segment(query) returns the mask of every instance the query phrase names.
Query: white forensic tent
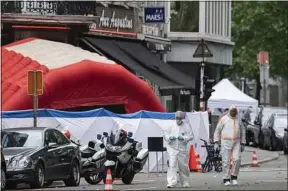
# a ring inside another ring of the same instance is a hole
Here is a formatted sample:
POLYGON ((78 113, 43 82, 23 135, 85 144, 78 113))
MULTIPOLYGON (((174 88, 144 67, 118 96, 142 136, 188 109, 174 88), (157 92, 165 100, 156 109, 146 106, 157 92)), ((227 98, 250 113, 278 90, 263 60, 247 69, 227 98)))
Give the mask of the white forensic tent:
POLYGON ((232 83, 226 78, 224 78, 217 84, 212 88, 216 91, 214 91, 208 101, 208 107, 212 109, 221 108, 223 109, 228 108, 233 104, 237 106, 239 110, 244 110, 251 106, 255 109, 258 107, 258 101, 255 99, 247 95, 241 91, 232 83))
MULTIPOLYGON (((165 113, 142 111, 130 114, 122 114, 122 115, 113 113, 104 109, 99 109, 82 112, 73 112, 59 111, 51 109, 42 109, 38 111, 38 117, 37 126, 42 126, 55 128, 62 130, 65 126, 69 129, 74 140, 79 140, 82 145, 86 144, 91 140, 95 140, 97 135, 105 132, 109 132, 113 129, 123 128, 127 131, 133 132, 133 137, 134 139, 143 143, 143 148, 148 148, 147 141, 148 137, 162 137, 164 132, 171 124, 175 123, 175 113, 165 113)), ((204 163, 207 155, 206 149, 200 147, 204 143, 199 139, 209 140, 208 112, 188 112, 185 123, 189 125, 194 135, 194 139, 189 146, 194 143, 197 154, 199 154, 201 158, 201 163, 204 163)), ((27 127, 31 127, 33 124, 33 110, 26 110, 24 111, 18 111, 2 112, 2 128, 27 127)), ((156 156, 156 152, 149 152, 149 172, 155 172, 157 169, 156 156)), ((162 169, 162 156, 159 152, 158 157, 158 168, 160 172, 162 169)), ((167 154, 164 152, 164 170, 167 170, 167 154)), ((144 172, 148 172, 148 165, 147 163, 143 170, 144 172)))

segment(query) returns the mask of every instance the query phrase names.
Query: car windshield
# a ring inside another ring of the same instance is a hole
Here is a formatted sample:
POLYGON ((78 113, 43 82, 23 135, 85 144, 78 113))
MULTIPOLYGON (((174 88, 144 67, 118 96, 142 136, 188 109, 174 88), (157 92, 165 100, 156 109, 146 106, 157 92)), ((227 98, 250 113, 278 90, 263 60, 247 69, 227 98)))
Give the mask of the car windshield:
POLYGON ((288 113, 287 112, 285 109, 281 108, 264 108, 263 110, 263 114, 262 123, 265 124, 265 123, 273 113, 286 113, 284 112, 288 113))
POLYGON ((276 115, 275 118, 273 127, 275 131, 275 133, 279 136, 283 137, 284 135, 284 129, 287 128, 287 115, 283 114, 285 115, 281 114, 283 115, 278 116, 280 115, 276 115))
POLYGON ((39 147, 37 146, 43 145, 43 136, 41 131, 2 131, 1 134, 2 146, 3 148, 18 147, 39 147))
POLYGON ((285 116, 278 116, 275 118, 274 125, 275 129, 278 129, 284 131, 285 128, 287 128, 287 115, 285 116))

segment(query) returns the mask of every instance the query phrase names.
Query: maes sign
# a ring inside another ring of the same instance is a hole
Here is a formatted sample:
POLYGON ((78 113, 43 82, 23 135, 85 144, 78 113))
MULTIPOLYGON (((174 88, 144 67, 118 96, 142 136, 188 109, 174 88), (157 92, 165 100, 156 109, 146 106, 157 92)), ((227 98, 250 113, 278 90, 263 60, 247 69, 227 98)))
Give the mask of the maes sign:
POLYGON ((91 29, 104 29, 109 30, 113 29, 124 31, 134 32, 133 29, 133 15, 129 14, 127 14, 127 9, 124 11, 111 8, 109 9, 106 8, 105 10, 104 7, 101 11, 96 14, 99 15, 99 18, 95 19, 97 20, 88 27, 91 29))

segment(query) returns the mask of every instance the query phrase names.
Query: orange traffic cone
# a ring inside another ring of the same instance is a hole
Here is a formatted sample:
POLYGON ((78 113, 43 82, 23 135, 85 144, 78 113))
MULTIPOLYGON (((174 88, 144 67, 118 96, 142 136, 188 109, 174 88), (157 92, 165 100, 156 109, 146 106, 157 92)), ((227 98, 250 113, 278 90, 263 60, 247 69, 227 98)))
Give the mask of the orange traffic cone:
POLYGON ((256 151, 253 151, 252 156, 252 163, 251 167, 259 167, 258 163, 258 159, 256 153, 256 151))
POLYGON ((105 186, 104 190, 107 191, 113 191, 113 187, 112 183, 113 183, 111 172, 110 168, 109 170, 108 168, 106 175, 106 179, 105 186))
POLYGON ((191 145, 190 149, 189 158, 189 167, 190 171, 197 171, 197 162, 195 152, 194 145, 191 145))
POLYGON ((200 159, 200 155, 198 154, 196 159, 197 163, 197 172, 202 172, 201 162, 200 159))

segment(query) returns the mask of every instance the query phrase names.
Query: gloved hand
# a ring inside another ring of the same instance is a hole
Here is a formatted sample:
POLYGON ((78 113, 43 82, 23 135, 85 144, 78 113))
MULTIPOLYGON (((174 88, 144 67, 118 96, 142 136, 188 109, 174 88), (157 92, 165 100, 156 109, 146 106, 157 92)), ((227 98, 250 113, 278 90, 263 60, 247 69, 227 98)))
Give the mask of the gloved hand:
POLYGON ((219 146, 220 148, 219 143, 215 143, 214 145, 214 149, 216 152, 219 151, 219 146))
POLYGON ((183 141, 184 141, 184 137, 180 136, 178 136, 178 140, 183 141))
POLYGON ((170 135, 169 140, 173 141, 177 139, 176 138, 175 136, 171 136, 170 135))
POLYGON ((241 144, 241 151, 242 153, 245 149, 245 144, 241 144))

